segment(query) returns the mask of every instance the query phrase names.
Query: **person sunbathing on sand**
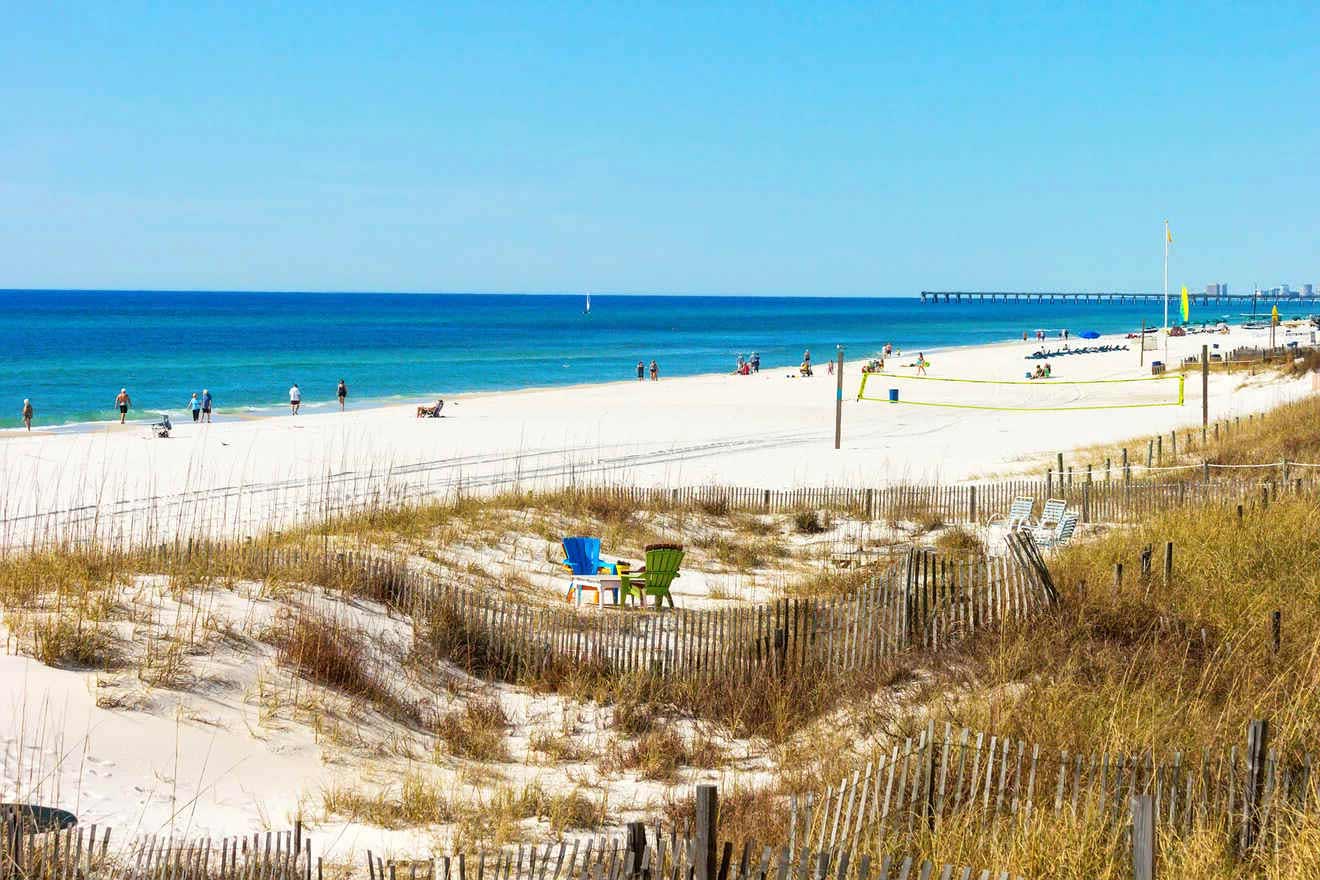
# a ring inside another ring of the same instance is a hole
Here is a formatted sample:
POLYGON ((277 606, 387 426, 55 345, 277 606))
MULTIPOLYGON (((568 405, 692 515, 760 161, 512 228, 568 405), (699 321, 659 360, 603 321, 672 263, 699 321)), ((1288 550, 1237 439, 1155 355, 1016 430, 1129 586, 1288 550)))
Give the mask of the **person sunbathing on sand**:
POLYGON ((444 401, 438 398, 434 406, 419 405, 416 410, 416 418, 439 418, 444 405, 444 401))

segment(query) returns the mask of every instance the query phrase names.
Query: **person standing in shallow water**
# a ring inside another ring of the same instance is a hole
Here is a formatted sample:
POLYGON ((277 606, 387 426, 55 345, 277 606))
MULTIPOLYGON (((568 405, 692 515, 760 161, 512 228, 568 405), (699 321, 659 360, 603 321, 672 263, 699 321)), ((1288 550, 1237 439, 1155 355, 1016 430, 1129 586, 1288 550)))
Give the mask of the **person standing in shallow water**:
POLYGON ((126 420, 126 416, 132 404, 131 399, 125 388, 122 388, 116 398, 116 405, 120 414, 120 424, 124 424, 126 420))
POLYGON ((22 420, 27 431, 31 432, 31 423, 34 413, 33 407, 29 399, 24 399, 22 410, 22 420))
POLYGON ((208 423, 212 421, 212 413, 213 399, 208 389, 204 389, 201 396, 202 410, 202 421, 208 423))
POLYGON ((291 415, 298 415, 301 402, 301 392, 298 385, 294 383, 289 390, 289 396, 291 411, 291 415))
POLYGON ((337 398, 340 410, 342 413, 345 409, 346 398, 348 395, 348 391, 345 380, 341 378, 338 383, 337 390, 337 398))
POLYGON ((649 366, 650 378, 653 382, 658 380, 658 365, 656 360, 652 359, 649 366))
POLYGON ((636 369, 636 373, 638 381, 643 381, 645 374, 645 365, 643 361, 639 360, 636 369))

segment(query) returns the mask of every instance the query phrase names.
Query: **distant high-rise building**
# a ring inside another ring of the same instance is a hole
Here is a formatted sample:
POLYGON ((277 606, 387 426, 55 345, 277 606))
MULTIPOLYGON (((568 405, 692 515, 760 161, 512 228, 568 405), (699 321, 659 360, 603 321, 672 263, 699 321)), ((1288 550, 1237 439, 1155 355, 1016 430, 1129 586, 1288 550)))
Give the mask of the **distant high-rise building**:
POLYGON ((1291 295, 1289 284, 1285 283, 1281 284, 1279 289, 1280 295, 1286 297, 1291 295))
POLYGON ((1313 284, 1309 283, 1304 283, 1302 290, 1302 295, 1309 298, 1314 296, 1314 289, 1313 284))
POLYGON ((1205 285, 1205 294, 1210 297, 1217 297, 1219 294, 1219 285, 1215 283, 1205 285))
POLYGON ((1229 296, 1229 288, 1227 283, 1221 282, 1219 284, 1219 291, 1221 296, 1229 296))

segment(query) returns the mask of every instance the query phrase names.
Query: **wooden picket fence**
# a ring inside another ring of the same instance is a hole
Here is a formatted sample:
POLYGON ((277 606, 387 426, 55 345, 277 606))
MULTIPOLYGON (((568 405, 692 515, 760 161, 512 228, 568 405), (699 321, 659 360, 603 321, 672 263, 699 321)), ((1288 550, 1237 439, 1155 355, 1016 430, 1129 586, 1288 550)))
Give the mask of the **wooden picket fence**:
POLYGON ((111 848, 112 828, 76 825, 55 830, 33 828, 20 811, 0 807, 0 880, 81 880, 85 878, 106 878, 110 880, 293 880, 323 880, 321 858, 312 859, 312 841, 302 833, 301 822, 292 831, 256 833, 219 839, 166 835, 138 835, 116 850, 111 848))
MULTIPOLYGON (((1204 464, 1142 470, 1137 463, 1109 462, 1107 466, 1050 470, 1044 476, 961 483, 905 483, 874 487, 825 486, 782 490, 730 485, 664 487, 579 482, 559 492, 624 502, 644 512, 678 508, 767 514, 828 509, 867 522, 938 522, 979 526, 1003 517, 1016 497, 1065 499, 1084 522, 1124 522, 1185 505, 1236 503, 1266 493, 1320 494, 1320 464, 1282 461, 1271 465, 1227 466, 1204 464)), ((377 474, 363 473, 166 496, 0 519, 0 552, 89 545, 125 546, 170 541, 208 541, 224 535, 259 535, 263 533, 370 512, 450 500, 472 492, 459 486, 406 483, 411 476, 401 471, 377 474)), ((1149 462, 1161 461, 1162 438, 1152 438, 1146 451, 1149 462)), ((492 491, 517 485, 501 483, 485 487, 492 491)))
MULTIPOLYGON (((1021 619, 1058 602, 1058 594, 1044 563, 1028 535, 1011 535, 1004 557, 947 558, 930 551, 912 549, 901 561, 875 574, 867 585, 843 597, 793 598, 714 609, 579 609, 564 604, 540 605, 454 583, 410 566, 406 558, 385 553, 317 548, 226 548, 224 564, 240 566, 245 577, 268 577, 287 570, 327 587, 379 599, 412 616, 419 633, 437 638, 474 668, 513 681, 536 677, 558 665, 575 668, 592 667, 609 674, 650 674, 673 680, 749 679, 763 674, 844 673, 874 668, 880 661, 910 649, 937 649, 981 629, 1021 619)), ((205 570, 213 545, 163 545, 156 549, 158 563, 205 570)))
POLYGON ((792 851, 788 846, 759 846, 752 841, 725 842, 701 858, 710 832, 689 828, 684 834, 631 822, 627 834, 505 846, 497 850, 410 858, 385 858, 366 851, 364 871, 356 861, 344 863, 313 854, 312 841, 296 831, 263 833, 219 839, 148 835, 135 838, 122 848, 110 849, 111 829, 77 826, 32 834, 9 822, 0 841, 0 880, 314 880, 327 876, 373 880, 686 880, 790 880, 809 877, 815 880, 926 880, 933 877, 967 880, 1006 880, 1010 873, 939 864, 898 851, 854 855, 846 849, 792 851))
POLYGON ((1212 825, 1241 841, 1272 834, 1278 839, 1297 816, 1320 809, 1320 791, 1313 771, 1315 753, 1285 755, 1267 746, 1256 721, 1249 729, 1246 745, 1187 756, 1181 752, 1073 753, 963 728, 958 732, 946 723, 941 736, 932 722, 922 733, 821 792, 793 798, 790 845, 817 849, 882 847, 922 826, 933 827, 956 816, 984 822, 1025 821, 1038 814, 1065 815, 1116 827, 1128 822, 1130 801, 1140 795, 1152 795, 1155 823, 1165 833, 1186 833, 1212 825))

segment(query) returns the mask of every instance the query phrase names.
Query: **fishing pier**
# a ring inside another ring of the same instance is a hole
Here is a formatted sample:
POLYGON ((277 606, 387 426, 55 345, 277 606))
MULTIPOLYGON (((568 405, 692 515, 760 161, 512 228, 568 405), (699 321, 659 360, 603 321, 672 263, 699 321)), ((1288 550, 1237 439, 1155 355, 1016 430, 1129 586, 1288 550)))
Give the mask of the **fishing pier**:
MULTIPOLYGON (((1159 302, 1165 297, 1160 293, 1107 292, 988 292, 966 291, 922 291, 920 295, 922 303, 1003 302, 1069 303, 1102 302, 1128 303, 1159 302)), ((1260 300, 1274 301, 1264 296, 1258 297, 1252 294, 1213 294, 1189 291, 1188 298, 1191 303, 1206 305, 1212 303, 1253 303, 1260 300)), ((1180 294, 1171 291, 1170 300, 1176 300, 1180 294)))

